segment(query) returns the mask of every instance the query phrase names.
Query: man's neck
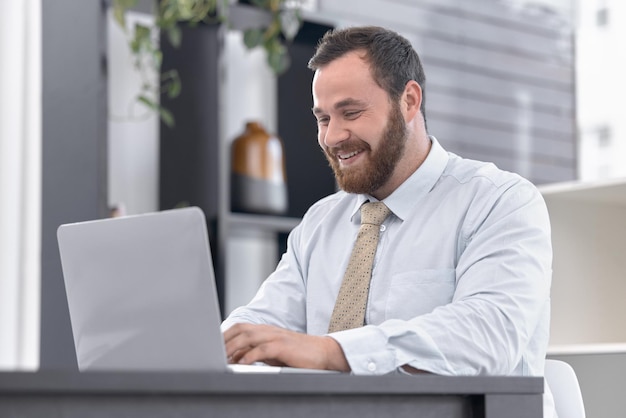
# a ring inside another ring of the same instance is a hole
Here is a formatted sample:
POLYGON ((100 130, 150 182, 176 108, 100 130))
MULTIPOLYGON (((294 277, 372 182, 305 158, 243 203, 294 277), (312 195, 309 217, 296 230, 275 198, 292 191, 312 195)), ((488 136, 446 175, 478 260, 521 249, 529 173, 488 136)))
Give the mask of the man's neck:
POLYGON ((426 134, 411 141, 407 141, 407 146, 403 156, 396 166, 392 175, 388 181, 379 189, 370 194, 378 200, 382 200, 390 195, 399 187, 414 173, 415 173, 426 159, 432 147, 432 143, 429 136, 426 134))

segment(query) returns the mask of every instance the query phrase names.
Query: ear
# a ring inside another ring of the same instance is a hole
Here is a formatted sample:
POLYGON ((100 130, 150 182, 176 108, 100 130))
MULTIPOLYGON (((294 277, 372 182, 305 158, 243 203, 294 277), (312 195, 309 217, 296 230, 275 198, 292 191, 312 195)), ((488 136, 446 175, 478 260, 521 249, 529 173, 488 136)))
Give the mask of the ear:
POLYGON ((422 101, 422 90, 419 84, 415 80, 410 80, 406 85, 403 93, 401 97, 401 106, 405 119, 407 123, 415 118, 417 114, 421 114, 420 109, 422 101))

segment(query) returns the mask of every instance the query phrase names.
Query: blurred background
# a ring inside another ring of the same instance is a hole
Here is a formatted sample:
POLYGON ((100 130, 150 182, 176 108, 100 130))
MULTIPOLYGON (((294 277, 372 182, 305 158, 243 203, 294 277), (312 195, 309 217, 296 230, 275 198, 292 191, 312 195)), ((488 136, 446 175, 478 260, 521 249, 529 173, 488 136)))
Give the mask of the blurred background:
POLYGON ((174 127, 167 126, 157 113, 136 100, 143 84, 159 84, 160 75, 149 67, 138 73, 128 40, 134 26, 155 24, 153 0, 139 1, 126 15, 126 31, 115 20, 111 0, 2 2, 0 26, 0 370, 76 369, 76 363, 56 238, 56 228, 63 223, 148 212, 188 205, 200 206, 206 213, 223 314, 248 301, 262 280, 272 271, 285 246, 286 236, 313 202, 335 190, 334 178, 318 148, 310 94, 311 71, 305 67, 320 36, 330 28, 366 24, 384 25, 408 37, 420 55, 426 71, 426 113, 429 131, 449 151, 519 173, 539 186, 547 201, 554 228, 553 335, 550 356, 566 359, 578 372, 589 416, 619 416, 625 405, 618 393, 626 366, 626 308, 622 307, 626 210, 626 125, 620 100, 626 93, 626 52, 620 45, 626 38, 626 4, 617 0, 322 0, 282 2, 286 8, 299 8, 301 24, 294 39, 285 42, 291 66, 279 76, 269 67, 265 49, 245 47, 245 32, 268 24, 272 16, 248 2, 228 1, 228 23, 180 25, 182 44, 175 48, 162 36, 153 36, 163 53, 163 71, 177 69, 181 80, 181 94, 173 99, 162 95, 160 103, 174 117, 174 127), (231 211, 231 144, 253 120, 282 141, 288 205, 282 214, 231 211))

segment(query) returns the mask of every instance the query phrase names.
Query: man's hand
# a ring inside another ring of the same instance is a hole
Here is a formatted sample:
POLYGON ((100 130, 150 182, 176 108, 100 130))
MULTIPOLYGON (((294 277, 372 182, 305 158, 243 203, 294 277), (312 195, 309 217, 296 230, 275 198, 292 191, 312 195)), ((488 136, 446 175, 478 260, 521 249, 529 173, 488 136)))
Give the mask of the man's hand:
POLYGON ((236 324, 224 332, 227 357, 230 363, 247 364, 252 364, 256 362, 264 362, 270 365, 317 369, 334 370, 348 372, 350 369, 340 345, 333 339, 327 336, 315 336, 299 333, 268 325, 236 324))

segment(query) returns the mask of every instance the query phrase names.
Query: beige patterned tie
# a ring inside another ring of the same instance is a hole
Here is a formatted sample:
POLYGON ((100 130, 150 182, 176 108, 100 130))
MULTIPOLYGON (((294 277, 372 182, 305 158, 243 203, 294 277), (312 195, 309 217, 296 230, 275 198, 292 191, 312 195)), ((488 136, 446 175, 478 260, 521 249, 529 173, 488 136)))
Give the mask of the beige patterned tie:
POLYGON ((364 326, 365 311, 368 297, 371 274, 379 237, 380 226, 391 212, 383 202, 367 202, 361 206, 361 225, 357 237, 343 280, 329 324, 329 333, 344 330, 360 327, 364 326))

